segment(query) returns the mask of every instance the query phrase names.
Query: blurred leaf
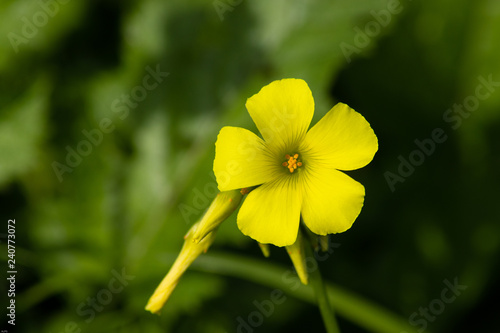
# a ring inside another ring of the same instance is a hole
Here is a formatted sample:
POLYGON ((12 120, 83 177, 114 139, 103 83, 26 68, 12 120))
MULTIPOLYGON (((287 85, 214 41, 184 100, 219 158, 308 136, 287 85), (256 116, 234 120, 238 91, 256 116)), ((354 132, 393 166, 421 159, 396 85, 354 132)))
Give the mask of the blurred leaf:
POLYGON ((87 7, 89 3, 69 1, 62 3, 58 1, 19 1, 5 0, 0 6, 0 35, 5 37, 4 42, 0 44, 0 71, 8 70, 9 68, 19 56, 24 57, 28 55, 39 56, 56 48, 58 43, 63 37, 80 24, 87 7))
POLYGON ((32 85, 25 95, 21 97, 13 103, 5 108, 0 116, 0 154, 1 158, 0 167, 0 187, 4 186, 8 181, 36 167, 38 161, 43 153, 42 149, 47 129, 47 119, 48 96, 50 89, 50 82, 45 78, 39 77, 32 85))

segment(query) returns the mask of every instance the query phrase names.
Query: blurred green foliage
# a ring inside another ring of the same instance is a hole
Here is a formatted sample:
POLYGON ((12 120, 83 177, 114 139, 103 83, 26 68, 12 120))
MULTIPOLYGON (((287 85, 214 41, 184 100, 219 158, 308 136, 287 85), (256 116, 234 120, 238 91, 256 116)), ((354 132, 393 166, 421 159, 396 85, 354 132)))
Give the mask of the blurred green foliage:
MULTIPOLYGON (((366 186, 365 208, 352 229, 331 239, 341 245, 321 267, 326 279, 399 315, 404 321, 442 295, 445 279, 469 286, 465 292, 428 323, 428 332, 491 332, 499 330, 494 305, 500 294, 498 285, 500 238, 498 205, 500 182, 500 92, 494 91, 472 112, 466 112, 456 130, 443 117, 446 111, 475 93, 480 77, 500 82, 500 2, 493 0, 442 0, 430 2, 402 0, 387 25, 375 18, 392 3, 383 0, 337 1, 133 1, 3 1, 0 6, 0 191, 2 210, 2 272, 7 272, 6 220, 16 218, 17 318, 15 330, 6 324, 1 328, 19 332, 173 332, 235 332, 239 315, 244 318, 256 308, 252 302, 268 299, 271 285, 256 284, 237 277, 192 270, 183 278, 159 318, 142 310, 180 249, 184 234, 216 193, 212 167, 217 130, 226 125, 256 129, 244 107, 245 100, 272 80, 295 76, 307 80, 316 101, 315 122, 340 100, 365 115, 379 138, 380 149, 371 165, 350 174, 366 186), (428 139, 435 128, 442 128, 448 138, 402 182, 395 183, 393 192, 386 180, 386 172, 397 174, 400 160, 419 148, 413 141, 428 139), (124 270, 131 278, 105 305, 90 306, 88 298, 104 297, 115 274, 124 270), (150 70, 169 72, 154 89, 139 90, 150 70), (378 22, 380 29, 363 44, 359 34, 371 22, 378 22), (341 43, 357 48, 347 59, 341 43), (102 130, 102 119, 108 119, 108 133, 102 130), (180 205, 190 206, 190 213, 184 215, 180 205), (56 171, 54 161, 67 167, 56 171)), ((290 297, 255 331, 264 332, 318 332, 324 330, 317 308, 290 297)), ((259 258, 258 246, 238 231, 233 215, 220 229, 211 253, 224 252, 259 258)), ((274 249, 268 263, 291 266, 284 249, 274 249)), ((342 332, 364 332, 362 328, 340 317, 342 332)), ((0 288, 3 300, 7 292, 5 279, 0 288)))

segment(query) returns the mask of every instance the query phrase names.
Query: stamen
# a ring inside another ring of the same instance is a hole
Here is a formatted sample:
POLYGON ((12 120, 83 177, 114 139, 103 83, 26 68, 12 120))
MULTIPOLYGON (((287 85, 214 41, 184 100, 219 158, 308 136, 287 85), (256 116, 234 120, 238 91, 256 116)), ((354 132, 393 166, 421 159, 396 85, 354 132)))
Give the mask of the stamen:
POLYGON ((286 161, 281 164, 286 167, 287 167, 291 174, 292 173, 297 169, 297 168, 302 166, 302 162, 297 160, 300 154, 296 153, 292 156, 288 154, 285 155, 285 159, 287 159, 287 161, 286 161))

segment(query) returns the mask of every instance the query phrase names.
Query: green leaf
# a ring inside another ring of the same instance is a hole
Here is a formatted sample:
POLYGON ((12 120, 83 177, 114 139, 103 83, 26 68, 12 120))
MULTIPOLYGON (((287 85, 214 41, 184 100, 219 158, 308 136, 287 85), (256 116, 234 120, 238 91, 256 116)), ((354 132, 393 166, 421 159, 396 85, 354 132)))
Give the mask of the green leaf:
POLYGON ((39 160, 42 155, 42 144, 46 129, 46 117, 48 98, 49 84, 46 79, 40 78, 32 85, 25 95, 6 107, 0 116, 0 154, 1 158, 0 167, 0 188, 10 180, 36 167, 39 160))

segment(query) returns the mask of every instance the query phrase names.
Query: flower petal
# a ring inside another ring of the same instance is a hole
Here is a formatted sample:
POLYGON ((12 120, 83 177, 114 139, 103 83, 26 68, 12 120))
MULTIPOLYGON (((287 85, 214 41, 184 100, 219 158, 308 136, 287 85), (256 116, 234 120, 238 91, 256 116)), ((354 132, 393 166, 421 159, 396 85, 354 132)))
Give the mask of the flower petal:
POLYGON ((252 238, 261 243, 269 243, 278 246, 285 246, 292 245, 296 240, 298 232, 300 217, 301 195, 296 176, 287 176, 279 178, 272 182, 266 183, 249 193, 242 206, 239 211, 237 219, 238 226, 242 233, 252 238))
POLYGON ((298 146, 305 136, 314 112, 314 102, 311 91, 305 81, 298 79, 285 79, 274 81, 261 89, 258 93, 249 98, 246 103, 246 107, 249 113, 256 125, 265 141, 271 147, 276 148, 281 152, 288 148, 293 148, 298 146))
POLYGON ((352 170, 360 168, 366 165, 372 160, 374 155, 378 149, 378 140, 369 124, 362 115, 343 103, 338 103, 315 125, 311 128, 306 137, 300 150, 308 155, 310 159, 314 159, 317 163, 341 170, 352 170))
POLYGON ((362 185, 340 171, 327 169, 322 167, 309 167, 304 174, 304 181, 301 182, 303 187, 302 216, 304 222, 310 230, 319 235, 325 235, 331 233, 339 233, 345 231, 350 228, 359 214, 363 205, 365 191, 362 185))
POLYGON ((276 178, 276 171, 280 167, 272 157, 269 152, 264 141, 252 132, 242 128, 234 127, 223 127, 218 136, 216 144, 216 150, 214 164, 214 171, 218 185, 219 191, 226 191, 248 187, 262 184, 276 178))

